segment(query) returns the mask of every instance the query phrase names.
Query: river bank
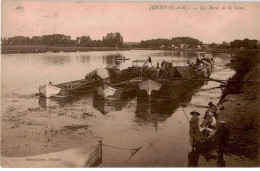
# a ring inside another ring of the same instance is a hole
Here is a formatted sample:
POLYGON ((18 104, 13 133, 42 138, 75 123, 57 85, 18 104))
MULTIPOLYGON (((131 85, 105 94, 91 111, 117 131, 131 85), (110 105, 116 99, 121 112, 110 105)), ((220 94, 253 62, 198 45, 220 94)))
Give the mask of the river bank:
POLYGON ((259 152, 260 150, 259 145, 260 125, 259 127, 260 119, 260 101, 259 94, 260 96, 259 86, 260 72, 259 53, 240 53, 234 58, 235 64, 233 65, 236 73, 230 80, 224 92, 218 105, 219 112, 218 117, 218 121, 222 120, 226 121, 226 125, 230 130, 230 140, 229 144, 227 148, 228 153, 234 154, 241 157, 243 159, 247 158, 254 162, 255 166, 259 166, 259 152))
POLYGON ((129 50, 129 48, 125 48, 109 47, 65 47, 53 46, 41 45, 37 45, 35 46, 2 46, 1 49, 1 53, 4 54, 14 54, 33 53, 53 53, 72 52, 80 52, 97 51, 116 51, 129 50))

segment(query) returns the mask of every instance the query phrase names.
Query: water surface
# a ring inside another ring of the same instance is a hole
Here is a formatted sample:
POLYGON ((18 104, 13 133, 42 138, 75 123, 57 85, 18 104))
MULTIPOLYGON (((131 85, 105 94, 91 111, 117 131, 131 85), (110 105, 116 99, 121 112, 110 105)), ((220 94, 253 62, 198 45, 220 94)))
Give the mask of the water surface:
MULTIPOLYGON (((168 103, 144 104, 135 97, 124 100, 114 101, 95 99, 92 92, 82 95, 67 99, 42 99, 33 95, 38 92, 38 87, 51 81, 55 84, 84 78, 86 74, 97 68, 102 68, 107 66, 116 65, 119 69, 123 69, 132 65, 132 61, 139 59, 147 59, 150 55, 152 59, 152 65, 156 66, 157 62, 165 60, 170 61, 174 61, 174 65, 186 65, 187 60, 195 61, 196 57, 201 53, 175 52, 134 50, 132 51, 117 51, 66 53, 40 54, 26 54, 2 55, 2 103, 5 103, 4 98, 13 98, 8 95, 15 95, 28 100, 26 103, 21 102, 21 105, 28 107, 38 107, 51 110, 51 107, 57 106, 61 109, 67 107, 84 104, 95 113, 103 115, 91 123, 93 136, 102 138, 103 142, 114 146, 130 148, 143 147, 125 166, 188 166, 188 155, 191 150, 189 139, 189 124, 187 118, 191 118, 189 113, 195 109, 202 113, 201 120, 208 104, 209 100, 217 104, 222 93, 219 87, 220 83, 210 81, 206 83, 201 87, 195 87, 186 93, 186 95, 178 99, 182 106, 180 107, 178 101, 168 103), (131 60, 114 62, 115 57, 125 57, 131 60)), ((131 151, 125 150, 113 149, 103 146, 103 166, 122 166, 127 159, 131 156, 131 151)), ((224 65, 229 61, 228 55, 216 55, 214 58, 216 66, 211 78, 226 80, 235 73, 224 65)), ((72 109, 67 112, 74 112, 72 109)))

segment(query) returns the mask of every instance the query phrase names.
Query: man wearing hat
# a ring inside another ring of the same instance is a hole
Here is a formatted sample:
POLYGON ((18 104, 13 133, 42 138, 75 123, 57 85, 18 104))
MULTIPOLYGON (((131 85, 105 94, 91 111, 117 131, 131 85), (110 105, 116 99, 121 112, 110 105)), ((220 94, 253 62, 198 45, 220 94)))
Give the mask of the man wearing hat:
POLYGON ((195 110, 190 113, 192 116, 191 120, 190 121, 190 129, 189 133, 193 144, 194 146, 194 142, 196 142, 198 140, 200 132, 199 125, 199 120, 198 116, 201 114, 195 110))
POLYGON ((226 121, 220 121, 220 125, 219 125, 217 130, 216 133, 216 137, 218 148, 218 152, 220 155, 224 155, 223 154, 225 151, 225 149, 229 141, 229 129, 226 127, 225 122, 226 121))

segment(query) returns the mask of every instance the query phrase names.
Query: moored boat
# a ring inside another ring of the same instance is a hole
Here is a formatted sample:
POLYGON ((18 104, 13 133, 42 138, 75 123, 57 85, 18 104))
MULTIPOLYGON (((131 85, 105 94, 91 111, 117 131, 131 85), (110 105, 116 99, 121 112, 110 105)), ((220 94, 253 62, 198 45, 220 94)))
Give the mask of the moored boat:
POLYGON ((51 83, 47 83, 49 84, 46 84, 42 86, 39 87, 39 93, 43 95, 43 96, 48 98, 49 97, 54 96, 60 93, 61 91, 61 89, 62 88, 51 85, 51 83))
POLYGON ((145 99, 149 99, 149 101, 164 101, 173 100, 177 98, 195 86, 204 82, 203 80, 207 80, 206 78, 210 77, 212 70, 213 72, 213 67, 212 63, 203 63, 199 66, 172 66, 172 63, 164 62, 164 67, 160 69, 156 72, 151 73, 151 76, 144 81, 138 84, 139 87, 138 94, 139 97, 143 97, 145 99))
POLYGON ((47 84, 39 87, 39 95, 47 98, 52 97, 59 97, 57 98, 66 97, 68 96, 72 93, 83 93, 88 91, 100 85, 102 85, 102 82, 108 81, 109 77, 107 69, 103 68, 99 68, 101 69, 97 69, 86 75, 85 79, 78 80, 64 83, 54 85, 50 82, 47 84))
POLYGON ((119 84, 117 83, 122 84, 122 82, 126 81, 138 76, 140 68, 138 67, 130 67, 126 69, 120 71, 120 70, 114 67, 105 67, 107 68, 102 68, 96 69, 85 76, 85 79, 68 82, 54 85, 50 83, 44 85, 39 87, 39 95, 47 98, 52 97, 66 97, 70 95, 72 93, 83 93, 92 90, 92 89, 105 84, 114 85, 119 84))
POLYGON ((95 89, 95 95, 99 96, 104 99, 111 99, 115 100, 128 98, 131 97, 136 96, 137 91, 138 87, 138 83, 144 80, 143 74, 144 75, 148 76, 151 69, 152 68, 144 68, 145 65, 151 60, 150 57, 146 60, 141 62, 143 63, 143 67, 139 67, 137 63, 140 61, 133 61, 132 65, 133 66, 128 68, 121 71, 117 70, 113 70, 114 74, 110 74, 110 82, 107 82, 100 86, 95 89))

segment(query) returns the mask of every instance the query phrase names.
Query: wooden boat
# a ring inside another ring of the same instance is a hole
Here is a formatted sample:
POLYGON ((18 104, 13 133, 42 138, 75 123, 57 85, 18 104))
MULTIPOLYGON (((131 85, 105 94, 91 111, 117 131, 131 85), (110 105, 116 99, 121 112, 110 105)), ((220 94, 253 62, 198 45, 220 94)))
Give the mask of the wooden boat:
POLYGON ((88 91, 93 88, 99 85, 101 85, 102 81, 100 78, 100 80, 90 79, 81 79, 83 80, 79 80, 65 83, 54 85, 51 84, 51 82, 42 86, 39 87, 39 95, 47 98, 51 97, 55 97, 60 98, 69 96, 70 93, 82 93, 88 91))
POLYGON ((181 95, 202 82, 204 82, 205 78, 208 78, 213 70, 212 64, 202 63, 204 64, 198 67, 188 66, 175 66, 173 67, 171 63, 165 62, 164 68, 161 68, 150 73, 150 77, 147 77, 145 81, 139 83, 139 87, 138 96, 145 98, 143 99, 148 99, 152 101, 163 101, 172 100, 177 98, 181 95))
POLYGON ((61 88, 59 87, 58 87, 51 85, 51 83, 44 85, 39 87, 39 93, 45 96, 45 97, 49 97, 54 96, 60 93, 61 92, 61 88))
POLYGON ((102 165, 102 143, 100 140, 99 142, 95 139, 84 143, 83 145, 73 148, 55 152, 51 152, 37 155, 20 157, 1 157, 1 161, 2 167, 21 168, 57 168, 76 167, 80 168, 85 167, 101 167, 102 165))
POLYGON ((144 80, 144 77, 142 76, 147 69, 149 70, 149 71, 145 73, 149 74, 150 68, 144 68, 144 67, 150 59, 149 57, 146 61, 141 61, 143 63, 143 67, 139 67, 137 63, 140 62, 140 61, 133 61, 132 66, 127 69, 121 71, 117 70, 115 74, 111 74, 110 81, 112 82, 106 83, 105 83, 101 86, 95 89, 95 94, 99 96, 104 99, 111 99, 115 100, 127 98, 135 96, 138 88, 138 83, 144 80))
POLYGON ((47 98, 51 97, 55 97, 59 98, 66 97, 70 95, 70 93, 83 93, 88 91, 100 85, 102 85, 103 82, 109 80, 109 76, 108 69, 104 68, 99 68, 101 69, 97 69, 86 75, 85 79, 78 80, 54 85, 50 82, 49 83, 39 87, 39 95, 47 98))
POLYGON ((39 87, 39 95, 47 98, 52 97, 62 98, 68 96, 72 93, 84 93, 97 87, 102 85, 107 84, 113 85, 118 83, 122 84, 123 81, 129 80, 133 78, 138 76, 140 68, 138 67, 130 67, 121 71, 118 69, 114 67, 108 67, 104 68, 100 68, 95 70, 91 72, 85 76, 85 79, 68 82, 54 85, 50 82, 49 83, 39 87))

